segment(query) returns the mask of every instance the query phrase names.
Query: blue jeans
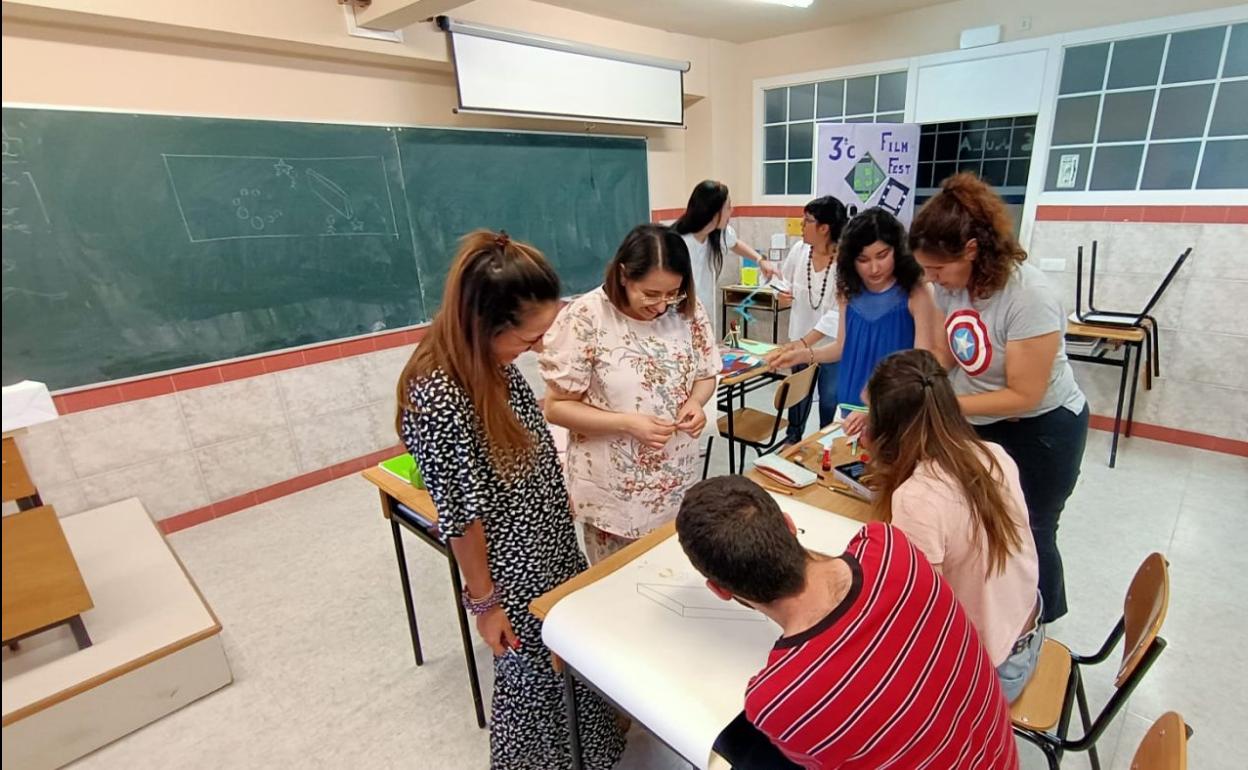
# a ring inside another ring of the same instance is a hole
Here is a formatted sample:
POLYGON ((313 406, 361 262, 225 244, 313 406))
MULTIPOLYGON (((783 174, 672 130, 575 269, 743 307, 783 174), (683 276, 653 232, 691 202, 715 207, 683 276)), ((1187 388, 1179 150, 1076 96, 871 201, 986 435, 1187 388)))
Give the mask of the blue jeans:
POLYGON ((1011 655, 997 667, 997 674, 1007 703, 1011 703, 1019 697, 1034 672, 1040 651, 1046 636, 1045 626, 1040 620, 1043 614, 1043 598, 1040 596, 1035 620, 1030 628, 1020 636, 1011 655))
MULTIPOLYGON (((790 408, 788 415, 788 425, 785 442, 796 445, 805 435, 806 424, 812 407, 813 395, 818 392, 820 427, 826 426, 835 420, 836 394, 838 363, 823 363, 818 366, 811 393, 799 403, 790 408)), ((794 366, 794 373, 807 369, 808 365, 794 366)))

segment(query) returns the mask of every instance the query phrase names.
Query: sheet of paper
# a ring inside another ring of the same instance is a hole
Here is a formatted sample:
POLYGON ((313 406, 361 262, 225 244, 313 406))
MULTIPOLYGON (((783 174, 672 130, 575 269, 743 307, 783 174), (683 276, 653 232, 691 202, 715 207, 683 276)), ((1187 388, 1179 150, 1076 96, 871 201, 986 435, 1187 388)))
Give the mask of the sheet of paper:
POLYGON ((741 348, 747 352, 756 356, 763 356, 777 348, 775 344, 745 339, 741 339, 740 344, 741 348))
MULTIPOLYGON (((712 749, 717 736, 741 710, 748 679, 760 670, 781 630, 763 615, 735 602, 723 602, 710 592, 673 537, 619 570, 557 603, 542 628, 545 643, 584 677, 700 770, 717 766, 712 749)), ((774 498, 795 521, 802 542, 810 549, 838 555, 863 524, 782 496, 774 498)))
POLYGON ((842 426, 838 424, 832 430, 819 439, 819 444, 825 448, 830 448, 837 438, 845 437, 845 433, 842 426))

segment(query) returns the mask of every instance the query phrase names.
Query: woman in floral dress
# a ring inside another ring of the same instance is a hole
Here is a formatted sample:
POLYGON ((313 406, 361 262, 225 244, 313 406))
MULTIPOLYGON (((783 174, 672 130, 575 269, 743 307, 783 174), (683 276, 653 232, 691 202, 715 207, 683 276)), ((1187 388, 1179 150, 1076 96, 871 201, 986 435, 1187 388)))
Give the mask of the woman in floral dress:
POLYGON ((714 393, 721 362, 706 309, 697 301, 688 250, 683 239, 670 228, 646 223, 629 232, 607 269, 604 284, 564 307, 545 339, 540 364, 547 386, 546 419, 570 430, 566 472, 575 514, 585 527, 587 557, 592 564, 675 517, 685 491, 697 478, 700 467, 698 438, 706 424, 704 406, 714 393))

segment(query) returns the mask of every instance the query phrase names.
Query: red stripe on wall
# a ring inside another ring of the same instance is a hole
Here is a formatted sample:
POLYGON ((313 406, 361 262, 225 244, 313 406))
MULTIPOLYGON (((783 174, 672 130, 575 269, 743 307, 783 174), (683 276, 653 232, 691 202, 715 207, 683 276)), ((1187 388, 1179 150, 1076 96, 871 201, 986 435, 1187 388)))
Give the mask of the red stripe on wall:
MULTIPOLYGON (((1147 439, 1239 456, 1248 457, 1248 441, 1244 441, 1192 432, 1144 423, 1136 422, 1132 426, 1132 437, 1147 439)), ((1089 427, 1097 430, 1112 432, 1114 421, 1113 416, 1099 415, 1090 415, 1089 427)))

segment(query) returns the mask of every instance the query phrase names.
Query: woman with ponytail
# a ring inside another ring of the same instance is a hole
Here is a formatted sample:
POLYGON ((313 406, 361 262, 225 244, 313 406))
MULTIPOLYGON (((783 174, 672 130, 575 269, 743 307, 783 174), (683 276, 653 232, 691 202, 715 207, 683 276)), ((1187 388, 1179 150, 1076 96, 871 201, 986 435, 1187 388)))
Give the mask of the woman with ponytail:
POLYGON ((719 315, 719 301, 718 280, 723 268, 725 251, 731 251, 742 258, 752 259, 762 264, 762 257, 746 243, 740 241, 731 225, 732 207, 728 186, 716 180, 703 180, 693 189, 684 212, 671 226, 683 238, 688 248, 693 271, 695 292, 713 326, 719 315))
POLYGON ((881 362, 868 383, 870 470, 877 492, 874 505, 877 518, 900 528, 944 576, 978 630, 983 646, 997 671, 1008 702, 1016 699, 1031 676, 1044 636, 1037 593, 1038 569, 1037 556, 1016 465, 999 445, 980 440, 962 415, 947 373, 931 352, 911 350, 893 354, 881 362))
POLYGON ((981 438, 1001 445, 1017 465, 1039 559, 1045 623, 1055 620, 1067 612, 1062 563, 1056 537, 1060 514, 1077 481, 1086 440, 1089 415, 1086 400, 1075 380, 1064 349, 1066 318, 1059 301, 1041 271, 1026 262, 1026 254, 1016 239, 1003 201, 991 188, 970 173, 951 176, 917 214, 910 230, 910 246, 935 288, 936 305, 943 314, 947 344, 936 349, 942 364, 951 370, 950 378, 962 413, 970 420, 981 438))
MULTIPOLYGON (((553 439, 531 389, 513 362, 518 355, 537 347, 559 311, 560 282, 541 252, 504 234, 480 230, 465 236, 450 269, 438 314, 398 379, 396 425, 401 439, 418 463, 438 513, 438 531, 455 556, 464 577, 463 604, 476 620, 478 632, 494 653, 495 670, 490 725, 490 770, 570 767, 569 737, 563 702, 563 684, 541 639, 541 622, 527 610, 531 601, 588 568, 577 542, 569 500, 553 439)), ((607 703, 579 685, 577 699, 580 737, 586 768, 612 768, 624 749, 624 738, 607 703)))

